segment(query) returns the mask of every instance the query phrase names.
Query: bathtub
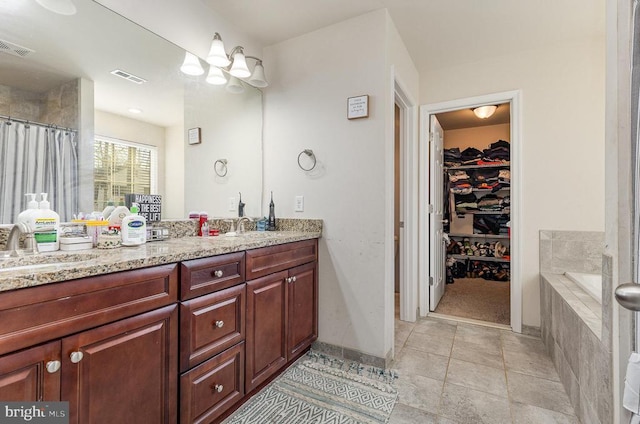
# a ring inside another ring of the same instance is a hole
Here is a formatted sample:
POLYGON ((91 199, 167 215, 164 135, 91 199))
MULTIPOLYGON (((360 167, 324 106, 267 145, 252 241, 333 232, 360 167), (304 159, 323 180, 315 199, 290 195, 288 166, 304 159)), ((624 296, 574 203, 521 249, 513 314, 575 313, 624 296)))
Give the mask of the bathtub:
POLYGON ((597 301, 601 304, 602 302, 602 274, 594 274, 574 272, 565 272, 565 276, 575 283, 586 292, 590 295, 597 301))

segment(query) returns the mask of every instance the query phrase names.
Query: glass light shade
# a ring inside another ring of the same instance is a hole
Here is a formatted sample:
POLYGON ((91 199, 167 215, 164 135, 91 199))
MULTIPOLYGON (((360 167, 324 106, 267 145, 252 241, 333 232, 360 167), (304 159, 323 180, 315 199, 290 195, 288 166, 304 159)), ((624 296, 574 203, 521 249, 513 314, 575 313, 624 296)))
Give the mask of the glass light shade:
POLYGON ((256 87, 263 88, 268 86, 268 82, 266 80, 264 72, 264 68, 262 64, 262 61, 258 61, 248 82, 252 85, 256 87))
POLYGON ((230 74, 236 77, 243 78, 250 77, 251 73, 248 68, 244 54, 240 50, 234 54, 233 58, 233 62, 232 66, 230 70, 230 74))
POLYGON ((217 67, 212 65, 210 66, 208 75, 206 78, 206 82, 213 85, 223 85, 227 83, 227 79, 221 69, 217 67))
POLYGON ((241 93, 245 90, 241 82, 236 77, 232 76, 229 80, 229 81, 226 87, 226 90, 230 92, 236 94, 241 93))
POLYGON ((71 0, 36 0, 37 3, 46 9, 52 12, 63 15, 72 15, 76 14, 76 8, 71 0))
POLYGON ((204 74, 204 69, 203 69, 199 60, 196 56, 189 52, 186 52, 184 61, 180 69, 184 74, 196 76, 204 74))
POLYGON ((479 118, 482 119, 486 119, 492 116, 498 107, 495 105, 485 105, 487 106, 483 106, 473 109, 474 114, 479 118))
POLYGON ((231 62, 227 56, 226 53, 223 42, 217 32, 212 41, 210 50, 206 60, 210 64, 219 67, 224 67, 228 66, 231 62))

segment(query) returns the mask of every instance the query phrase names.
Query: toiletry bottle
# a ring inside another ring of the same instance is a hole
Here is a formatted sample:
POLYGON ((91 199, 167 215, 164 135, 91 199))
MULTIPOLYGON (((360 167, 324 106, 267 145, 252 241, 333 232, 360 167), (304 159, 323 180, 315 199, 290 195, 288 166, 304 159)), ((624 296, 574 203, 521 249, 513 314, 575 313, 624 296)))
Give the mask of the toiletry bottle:
POLYGON ((130 211, 121 201, 120 205, 116 207, 110 215, 108 219, 110 228, 116 228, 120 229, 123 218, 132 214, 130 211))
POLYGON ((201 227, 201 236, 204 237, 209 237, 210 233, 210 231, 208 221, 204 221, 204 222, 201 227))
POLYGON ((199 217, 198 236, 203 236, 203 232, 205 224, 206 222, 207 229, 208 231, 208 214, 206 211, 202 211, 199 215, 199 217))
POLYGON ((18 223, 23 222, 29 222, 29 218, 32 213, 38 210, 39 206, 36 200, 36 193, 27 193, 24 195, 28 198, 27 208, 18 215, 17 220, 18 223))
POLYGON ((137 246, 146 243, 146 219, 144 216, 138 215, 139 207, 137 203, 133 203, 131 209, 131 214, 123 217, 121 223, 121 228, 122 246, 137 246))
POLYGON ((239 197, 238 212, 238 217, 243 217, 244 215, 244 211, 245 203, 242 202, 241 193, 239 193, 239 197))
POLYGON ((270 231, 275 231, 276 229, 275 207, 273 200, 273 192, 271 192, 271 200, 269 206, 269 214, 267 226, 267 230, 270 231))
POLYGON ((38 246, 39 252, 47 252, 59 250, 59 228, 60 218, 57 213, 50 209, 50 203, 47 199, 48 193, 41 193, 41 200, 39 204, 39 208, 29 215, 29 221, 34 231, 34 238, 38 246))
POLYGON ((110 199, 107 203, 107 205, 102 212, 102 215, 103 219, 108 219, 115 208, 114 202, 111 200, 110 199))

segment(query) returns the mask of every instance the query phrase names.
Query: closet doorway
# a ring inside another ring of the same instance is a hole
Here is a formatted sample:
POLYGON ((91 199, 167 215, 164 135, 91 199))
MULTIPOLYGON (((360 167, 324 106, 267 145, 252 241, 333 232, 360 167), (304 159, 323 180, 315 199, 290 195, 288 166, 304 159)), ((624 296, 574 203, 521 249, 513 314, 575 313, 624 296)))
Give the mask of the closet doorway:
POLYGON ((519 150, 519 92, 509 92, 422 106, 421 110, 422 144, 421 164, 428 170, 424 175, 421 193, 427 206, 421 213, 421 244, 428 255, 421 255, 421 275, 428 275, 419 292, 429 299, 420 299, 421 315, 432 314, 508 326, 517 332, 521 332, 521 286, 519 278, 519 150), (481 106, 488 106, 495 111, 490 118, 480 118, 472 110, 481 106))

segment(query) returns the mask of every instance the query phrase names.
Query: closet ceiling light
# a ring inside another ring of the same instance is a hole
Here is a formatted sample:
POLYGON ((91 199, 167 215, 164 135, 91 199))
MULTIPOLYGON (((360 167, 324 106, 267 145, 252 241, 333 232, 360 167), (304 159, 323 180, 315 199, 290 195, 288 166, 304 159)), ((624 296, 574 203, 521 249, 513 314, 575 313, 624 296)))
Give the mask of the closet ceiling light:
MULTIPOLYGON (((236 46, 227 54, 221 37, 219 33, 215 33, 211 45, 209 52, 205 61, 211 65, 206 80, 209 84, 222 85, 228 82, 228 91, 233 92, 240 92, 245 90, 239 82, 232 82, 232 79, 227 80, 227 76, 221 71, 223 70, 233 76, 242 79, 253 87, 263 88, 268 86, 263 65, 261 59, 253 56, 245 55, 243 46, 236 46), (252 73, 247 64, 247 59, 254 59, 256 62, 252 73)), ((184 73, 190 75, 202 75, 204 72, 197 57, 187 52, 185 57, 185 61, 180 69, 184 73)))
POLYGON ((482 119, 486 119, 492 116, 495 112, 498 106, 494 105, 486 105, 484 106, 478 107, 473 109, 474 114, 479 118, 482 119))

